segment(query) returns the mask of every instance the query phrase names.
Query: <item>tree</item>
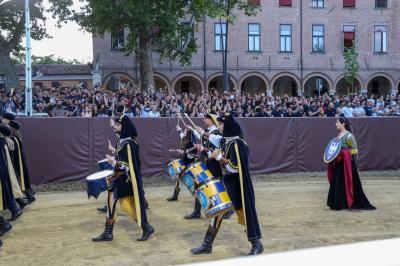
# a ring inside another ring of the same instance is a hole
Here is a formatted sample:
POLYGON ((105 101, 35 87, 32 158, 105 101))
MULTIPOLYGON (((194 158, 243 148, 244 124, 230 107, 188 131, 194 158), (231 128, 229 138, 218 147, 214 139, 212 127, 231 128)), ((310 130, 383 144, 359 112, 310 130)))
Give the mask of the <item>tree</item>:
MULTIPOLYGON (((161 60, 167 58, 171 60, 179 60, 180 64, 185 65, 189 65, 193 54, 196 52, 198 47, 195 39, 191 37, 198 28, 198 23, 202 20, 204 16, 217 17, 226 17, 226 11, 218 4, 216 0, 192 0, 188 1, 182 0, 172 0, 158 1, 144 0, 140 1, 134 0, 79 0, 86 3, 80 12, 76 12, 74 18, 84 29, 98 36, 104 36, 105 33, 114 32, 118 29, 125 29, 128 34, 124 48, 122 50, 127 54, 136 53, 139 64, 141 84, 146 89, 154 86, 152 54, 155 50, 160 56, 161 60)), ((253 9, 253 5, 249 5, 246 0, 226 0, 230 2, 230 7, 240 9, 247 11, 253 9)), ((229 21, 233 20, 235 16, 229 16, 229 21)))
MULTIPOLYGON (((6 81, 6 88, 9 88, 18 86, 18 76, 10 54, 20 52, 23 48, 20 43, 25 33, 25 28, 24 0, 13 0, 8 2, 3 3, 0 8, 0 74, 5 75, 6 81)), ((45 12, 50 12, 54 18, 58 18, 58 27, 67 18, 71 16, 72 13, 69 8, 72 4, 72 0, 47 0, 51 3, 49 7, 45 8, 43 4, 43 0, 30 0, 31 32, 31 38, 35 40, 40 40, 46 38, 50 38, 46 31, 46 21, 45 12)))
POLYGON ((352 46, 352 47, 345 50, 343 54, 344 59, 345 63, 345 74, 344 72, 346 83, 352 87, 352 93, 354 90, 354 83, 358 74, 359 70, 360 67, 357 58, 358 60, 358 54, 357 47, 355 41, 353 41, 352 46))
MULTIPOLYGON (((43 64, 84 64, 84 62, 82 62, 76 59, 70 60, 64 59, 60 57, 56 57, 54 56, 56 55, 52 54, 51 55, 43 56, 32 56, 32 65, 43 64)), ((25 54, 24 52, 20 52, 18 53, 13 53, 11 57, 13 64, 25 64, 25 54)))

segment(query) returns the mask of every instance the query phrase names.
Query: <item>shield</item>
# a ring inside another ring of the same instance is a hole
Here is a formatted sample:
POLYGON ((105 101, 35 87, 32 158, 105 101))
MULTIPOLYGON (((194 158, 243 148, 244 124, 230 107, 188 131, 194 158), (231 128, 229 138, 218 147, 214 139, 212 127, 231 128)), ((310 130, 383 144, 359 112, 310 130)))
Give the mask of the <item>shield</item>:
POLYGON ((339 154, 341 150, 341 140, 338 138, 333 138, 328 144, 325 150, 323 158, 325 163, 329 163, 333 161, 339 154))

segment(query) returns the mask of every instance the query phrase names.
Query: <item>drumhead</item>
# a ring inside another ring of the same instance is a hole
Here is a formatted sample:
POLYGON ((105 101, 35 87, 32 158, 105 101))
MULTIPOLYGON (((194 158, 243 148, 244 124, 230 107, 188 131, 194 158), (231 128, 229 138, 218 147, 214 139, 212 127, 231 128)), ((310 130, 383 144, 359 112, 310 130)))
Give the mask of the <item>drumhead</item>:
POLYGON ((108 161, 107 157, 106 159, 103 159, 97 162, 98 164, 108 162, 108 161))
POLYGON ((96 180, 104 178, 113 174, 114 171, 112 170, 105 170, 103 171, 97 172, 93 174, 88 176, 86 179, 89 180, 96 180))

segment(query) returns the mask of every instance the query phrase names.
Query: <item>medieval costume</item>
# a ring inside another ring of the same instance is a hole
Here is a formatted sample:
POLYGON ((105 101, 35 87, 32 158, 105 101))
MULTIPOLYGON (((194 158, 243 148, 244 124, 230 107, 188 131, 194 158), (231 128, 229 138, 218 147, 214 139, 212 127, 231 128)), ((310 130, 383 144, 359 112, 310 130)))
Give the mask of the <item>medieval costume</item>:
POLYGON ((357 144, 353 134, 346 130, 345 133, 339 135, 341 142, 341 150, 338 156, 333 161, 328 164, 328 180, 330 184, 327 203, 330 209, 335 210, 347 209, 368 210, 372 210, 376 209, 368 200, 363 190, 357 168, 354 156, 358 154, 357 144))
MULTIPOLYGON (((211 125, 201 134, 197 130, 193 130, 194 135, 201 143, 201 151, 200 160, 205 163, 206 167, 212 174, 216 178, 222 178, 222 169, 220 163, 213 158, 210 158, 211 153, 217 148, 219 148, 219 141, 215 141, 216 137, 212 138, 209 138, 210 135, 217 136, 221 135, 218 128, 217 129, 218 124, 217 117, 211 114, 207 114, 204 119, 208 119, 211 121, 211 125)), ((186 219, 199 218, 201 215, 201 205, 199 200, 195 197, 195 204, 193 212, 185 217, 186 219)))
POLYGON ((24 192, 29 203, 35 202, 35 197, 32 195, 34 194, 31 185, 30 177, 28 168, 21 136, 20 129, 21 125, 16 121, 12 120, 9 124, 11 128, 12 133, 11 138, 14 144, 14 150, 12 154, 12 160, 14 164, 14 168, 15 172, 20 184, 22 192, 24 192))
MULTIPOLYGON (((243 135, 240 127, 231 114, 227 114, 217 120, 223 123, 223 134, 224 140, 222 146, 223 153, 219 153, 215 158, 225 167, 226 172, 223 178, 227 191, 235 209, 238 219, 238 223, 246 227, 247 236, 252 245, 249 255, 256 255, 263 252, 263 246, 261 242, 261 232, 255 206, 255 198, 254 191, 249 171, 249 151, 246 143, 243 139, 243 135)), ((212 253, 212 244, 219 230, 223 217, 217 215, 212 221, 207 231, 203 242, 201 246, 190 251, 195 254, 212 253)), ((217 150, 215 154, 219 152, 217 150)))
POLYGON ((143 232, 142 236, 136 240, 141 241, 146 241, 156 230, 148 223, 145 205, 144 193, 140 168, 139 150, 139 146, 136 140, 137 136, 137 132, 135 127, 131 120, 127 116, 123 116, 116 120, 116 128, 120 127, 119 137, 115 160, 113 160, 114 174, 109 181, 110 187, 108 191, 107 210, 107 217, 104 232, 98 237, 91 239, 95 242, 104 241, 111 241, 113 238, 113 228, 116 218, 116 204, 118 200, 122 209, 137 222, 138 226, 142 228, 143 232))
POLYGON ((0 191, 1 193, 0 198, 1 202, 0 206, 3 210, 8 209, 12 212, 12 216, 8 221, 14 221, 22 214, 22 210, 15 200, 13 192, 13 188, 11 183, 10 174, 10 169, 9 164, 10 162, 8 154, 8 148, 6 138, 3 136, 10 133, 9 129, 6 125, 0 124, 0 175, 1 187, 0 191))

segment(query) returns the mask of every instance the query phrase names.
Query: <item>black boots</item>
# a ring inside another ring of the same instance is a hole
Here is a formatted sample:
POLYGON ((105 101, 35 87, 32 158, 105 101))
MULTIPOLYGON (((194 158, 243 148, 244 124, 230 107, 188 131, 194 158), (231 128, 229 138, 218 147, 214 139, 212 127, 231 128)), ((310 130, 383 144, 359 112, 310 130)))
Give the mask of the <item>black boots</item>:
POLYGON ((2 236, 6 233, 12 229, 12 227, 10 223, 5 220, 3 216, 0 215, 0 236, 2 236))
POLYGON ((92 238, 93 243, 94 242, 111 241, 113 240, 113 234, 114 220, 112 219, 107 218, 106 221, 104 232, 99 236, 95 238, 92 238))
POLYGON ((256 255, 261 254, 264 250, 263 245, 259 239, 255 239, 257 240, 252 240, 250 241, 252 245, 252 247, 248 255, 256 255))
POLYGON ((143 233, 141 237, 136 240, 139 241, 146 241, 153 233, 154 235, 155 230, 154 227, 152 227, 149 223, 145 223, 142 227, 143 233))
POLYGON ((16 201, 18 204, 21 210, 25 208, 26 205, 28 205, 28 201, 22 198, 17 198, 16 201))
POLYGON ((33 203, 36 199, 33 195, 33 194, 31 191, 26 193, 26 198, 29 204, 33 203))
POLYGON ((194 209, 192 213, 185 216, 184 218, 187 219, 197 219, 201 217, 201 206, 200 202, 196 197, 195 199, 195 204, 194 209))
POLYGON ((102 213, 106 213, 107 211, 107 205, 102 206, 104 207, 97 208, 98 211, 102 213))
POLYGON ((18 219, 21 214, 22 216, 22 212, 23 213, 21 209, 15 201, 14 207, 11 209, 10 210, 12 215, 11 218, 8 219, 9 222, 12 222, 18 219))
POLYGON ((179 187, 175 187, 175 189, 172 197, 168 198, 167 197, 167 201, 176 201, 178 200, 178 196, 180 191, 180 188, 179 187))
POLYGON ((191 252, 194 254, 211 254, 212 252, 212 245, 218 231, 217 229, 211 226, 210 225, 207 231, 203 242, 200 247, 195 248, 191 249, 191 252))
POLYGON ((223 219, 228 219, 236 212, 233 210, 231 210, 229 211, 225 213, 224 212, 223 219))

